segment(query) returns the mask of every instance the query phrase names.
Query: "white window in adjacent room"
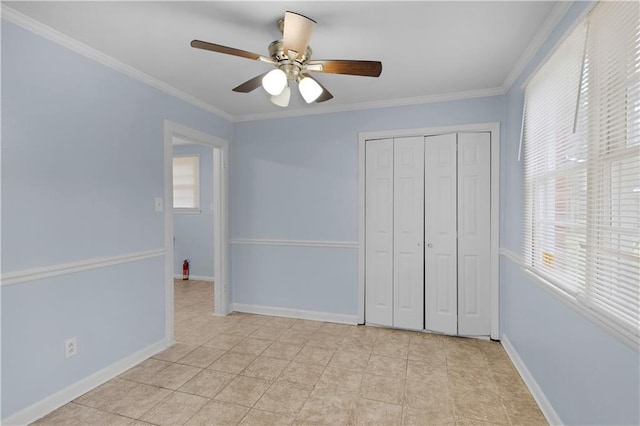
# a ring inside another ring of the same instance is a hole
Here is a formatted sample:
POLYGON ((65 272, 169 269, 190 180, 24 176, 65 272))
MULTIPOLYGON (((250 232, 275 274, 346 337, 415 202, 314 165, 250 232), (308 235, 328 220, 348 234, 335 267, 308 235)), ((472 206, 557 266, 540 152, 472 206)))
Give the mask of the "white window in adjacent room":
POLYGON ((173 207, 176 212, 199 212, 199 156, 195 155, 189 156, 173 156, 173 207))
POLYGON ((600 2, 590 14, 569 36, 526 86, 524 134, 525 202, 524 262, 529 270, 631 344, 640 343, 640 258, 640 7, 638 2, 600 2))

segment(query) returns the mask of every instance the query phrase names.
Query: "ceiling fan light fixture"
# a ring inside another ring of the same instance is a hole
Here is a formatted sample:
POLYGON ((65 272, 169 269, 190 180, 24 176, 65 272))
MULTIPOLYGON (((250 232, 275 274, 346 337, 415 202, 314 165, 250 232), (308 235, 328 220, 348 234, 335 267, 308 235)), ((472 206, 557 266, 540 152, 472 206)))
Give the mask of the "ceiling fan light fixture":
POLYGON ((287 107, 289 104, 291 92, 290 88, 287 85, 282 91, 279 95, 271 96, 270 101, 274 104, 281 107, 287 107))
POLYGON ((282 39, 271 42, 268 46, 269 57, 235 48, 199 40, 193 40, 190 45, 195 48, 248 59, 256 60, 273 65, 276 69, 258 75, 233 88, 234 93, 250 93, 261 85, 271 97, 271 102, 278 106, 285 107, 289 105, 291 94, 290 82, 296 82, 300 93, 307 104, 314 102, 321 103, 332 99, 333 95, 308 73, 312 71, 333 74, 341 74, 358 76, 379 77, 382 70, 382 63, 378 61, 352 60, 312 60, 312 50, 309 43, 316 21, 298 13, 287 11, 284 18, 278 20, 277 26, 282 34, 282 39))
POLYGON ((266 74, 262 79, 262 86, 270 95, 275 96, 280 95, 287 86, 287 77, 284 71, 278 69, 274 69, 266 74))
POLYGON ((321 86, 313 79, 309 77, 304 77, 298 82, 299 90, 306 103, 311 103, 315 101, 322 94, 323 90, 321 86))

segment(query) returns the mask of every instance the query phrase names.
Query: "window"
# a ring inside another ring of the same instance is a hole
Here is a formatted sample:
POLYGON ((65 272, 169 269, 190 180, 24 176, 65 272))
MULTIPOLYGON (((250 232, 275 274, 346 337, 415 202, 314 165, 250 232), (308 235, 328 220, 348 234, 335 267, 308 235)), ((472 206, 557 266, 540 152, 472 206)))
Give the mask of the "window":
POLYGON ((199 212, 199 156, 173 156, 173 206, 176 211, 187 212, 199 212))
POLYGON ((601 2, 595 6, 588 17, 569 36, 525 87, 524 151, 525 187, 525 214, 524 261, 529 270, 596 317, 604 321, 628 342, 640 343, 640 10, 637 2, 601 2))

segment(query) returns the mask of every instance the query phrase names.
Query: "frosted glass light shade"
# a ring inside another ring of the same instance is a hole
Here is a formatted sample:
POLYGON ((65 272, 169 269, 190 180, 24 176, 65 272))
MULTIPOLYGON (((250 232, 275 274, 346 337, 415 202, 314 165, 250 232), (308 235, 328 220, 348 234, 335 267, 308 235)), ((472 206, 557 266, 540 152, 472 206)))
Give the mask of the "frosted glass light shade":
POLYGON ((274 69, 265 75, 262 80, 262 86, 270 95, 275 96, 280 94, 284 89, 287 85, 287 79, 286 75, 282 70, 278 69, 274 69))
POLYGON ((323 90, 322 88, 316 81, 309 77, 305 77, 299 81, 299 90, 307 104, 313 102, 322 94, 323 90))
POLYGON ((288 86, 284 88, 280 94, 275 96, 271 96, 271 102, 276 105, 282 107, 287 107, 289 103, 290 99, 291 91, 289 87, 288 86))

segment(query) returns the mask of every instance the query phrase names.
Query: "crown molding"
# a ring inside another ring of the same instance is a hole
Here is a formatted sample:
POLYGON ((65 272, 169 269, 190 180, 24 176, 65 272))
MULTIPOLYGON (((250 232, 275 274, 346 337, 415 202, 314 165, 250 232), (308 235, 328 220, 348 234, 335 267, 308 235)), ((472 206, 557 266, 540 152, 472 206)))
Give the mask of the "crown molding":
POLYGON ((234 115, 220 109, 116 59, 63 33, 48 26, 4 4, 0 4, 0 10, 2 18, 38 35, 159 90, 202 109, 215 114, 231 122, 241 122, 293 117, 372 109, 424 104, 503 95, 507 92, 571 6, 571 2, 560 1, 556 5, 514 66, 501 86, 491 88, 432 95, 339 105, 317 105, 313 108, 303 108, 262 113, 234 115))
POLYGON ((333 106, 319 106, 315 108, 286 110, 281 111, 234 116, 233 122, 241 122, 302 116, 324 114, 349 111, 392 107, 413 105, 460 100, 466 99, 504 95, 506 93, 501 86, 495 88, 483 89, 424 96, 367 102, 333 106))
POLYGON ((234 117, 230 114, 191 95, 147 74, 71 37, 3 4, 0 10, 2 18, 44 38, 49 40, 128 76, 177 98, 212 113, 232 122, 234 117))
POLYGON ((573 3, 569 1, 559 1, 550 12, 544 22, 526 48, 518 59, 502 85, 502 89, 505 94, 508 91, 524 70, 561 20, 565 15, 573 3))

